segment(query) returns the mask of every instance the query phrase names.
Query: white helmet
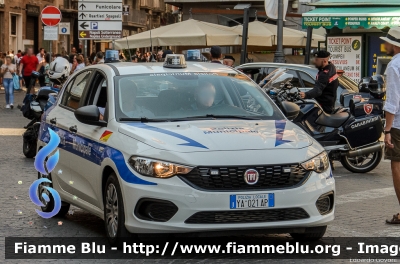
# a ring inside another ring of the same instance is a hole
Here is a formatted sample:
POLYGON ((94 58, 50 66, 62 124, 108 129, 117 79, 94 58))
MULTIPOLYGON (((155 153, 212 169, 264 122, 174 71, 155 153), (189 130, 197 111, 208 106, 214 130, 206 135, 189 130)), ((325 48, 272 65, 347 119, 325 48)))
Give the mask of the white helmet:
POLYGON ((62 57, 56 57, 55 60, 50 63, 49 72, 49 77, 52 82, 56 84, 61 84, 69 77, 70 71, 70 66, 69 61, 62 57))

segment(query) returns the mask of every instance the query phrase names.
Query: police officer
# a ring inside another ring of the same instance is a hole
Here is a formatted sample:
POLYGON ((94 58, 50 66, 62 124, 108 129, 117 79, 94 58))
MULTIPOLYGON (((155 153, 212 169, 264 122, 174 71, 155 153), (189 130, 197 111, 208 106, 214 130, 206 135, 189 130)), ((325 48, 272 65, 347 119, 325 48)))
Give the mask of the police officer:
POLYGON ((325 112, 329 114, 333 113, 335 109, 335 105, 337 90, 339 84, 338 75, 335 66, 329 61, 330 53, 326 51, 322 50, 314 54, 314 64, 319 70, 319 71, 316 77, 315 85, 313 89, 307 92, 301 92, 300 94, 301 98, 306 99, 310 99, 315 98, 325 112))

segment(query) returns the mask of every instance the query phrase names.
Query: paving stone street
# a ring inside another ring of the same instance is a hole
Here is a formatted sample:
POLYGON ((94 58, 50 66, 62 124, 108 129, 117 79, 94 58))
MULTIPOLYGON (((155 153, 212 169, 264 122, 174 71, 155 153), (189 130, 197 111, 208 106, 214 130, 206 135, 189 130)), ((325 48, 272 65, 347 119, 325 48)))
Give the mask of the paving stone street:
MULTIPOLYGON (((0 89, 0 172, 1 178, 0 191, 1 195, 0 226, 0 262, 4 261, 4 249, 5 237, 14 236, 41 237, 101 237, 105 238, 104 225, 101 219, 76 207, 72 207, 73 214, 60 218, 43 219, 35 211, 36 206, 32 204, 28 194, 29 185, 38 177, 33 164, 34 160, 25 158, 22 152, 22 138, 23 128, 29 121, 23 117, 19 109, 5 109, 4 89, 0 89), (62 225, 57 224, 62 220, 62 225)), ((336 182, 336 217, 334 221, 329 227, 325 236, 332 237, 400 237, 400 226, 385 225, 385 219, 394 214, 399 212, 400 210, 393 188, 389 161, 382 160, 379 166, 372 172, 365 174, 354 174, 345 170, 337 161, 334 175, 336 182)), ((207 260, 197 262, 197 260, 135 260, 134 263, 207 263, 207 260)), ((130 260, 84 260, 74 261, 60 260, 56 263, 130 263, 130 260)), ((263 238, 267 241, 275 239, 289 239, 289 235, 269 235, 263 238)), ((24 95, 24 91, 15 93, 15 106, 21 103, 24 95)), ((242 263, 244 260, 213 260, 212 263, 242 263)), ((322 261, 288 260, 284 263, 319 263, 322 261)), ((268 260, 245 261, 249 263, 264 263, 268 260)), ((7 263, 27 263, 23 260, 7 261, 7 263)), ((49 259, 42 262, 54 262, 49 259)), ((282 260, 276 260, 271 262, 282 262, 282 260)))

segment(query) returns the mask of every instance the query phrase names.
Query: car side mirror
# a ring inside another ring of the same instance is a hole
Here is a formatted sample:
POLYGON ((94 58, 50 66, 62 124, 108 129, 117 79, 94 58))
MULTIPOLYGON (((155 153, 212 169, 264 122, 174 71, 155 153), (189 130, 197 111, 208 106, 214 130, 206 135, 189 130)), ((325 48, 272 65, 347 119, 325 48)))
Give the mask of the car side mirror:
POLYGON ((94 105, 87 105, 89 106, 84 106, 77 109, 74 113, 76 119, 82 123, 90 125, 105 127, 107 126, 107 122, 100 120, 100 113, 98 107, 94 105))
POLYGON ((300 107, 296 104, 291 102, 283 101, 281 104, 281 108, 284 114, 289 120, 293 120, 297 117, 300 112, 300 107))

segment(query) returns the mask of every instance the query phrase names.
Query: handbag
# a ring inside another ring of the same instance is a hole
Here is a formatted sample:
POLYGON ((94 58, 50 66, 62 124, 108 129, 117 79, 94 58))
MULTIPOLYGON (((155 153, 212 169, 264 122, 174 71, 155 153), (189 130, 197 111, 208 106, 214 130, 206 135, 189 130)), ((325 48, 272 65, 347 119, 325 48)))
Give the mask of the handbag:
POLYGON ((20 82, 19 77, 18 75, 14 73, 13 76, 13 86, 14 90, 20 90, 21 86, 20 88, 20 82))

